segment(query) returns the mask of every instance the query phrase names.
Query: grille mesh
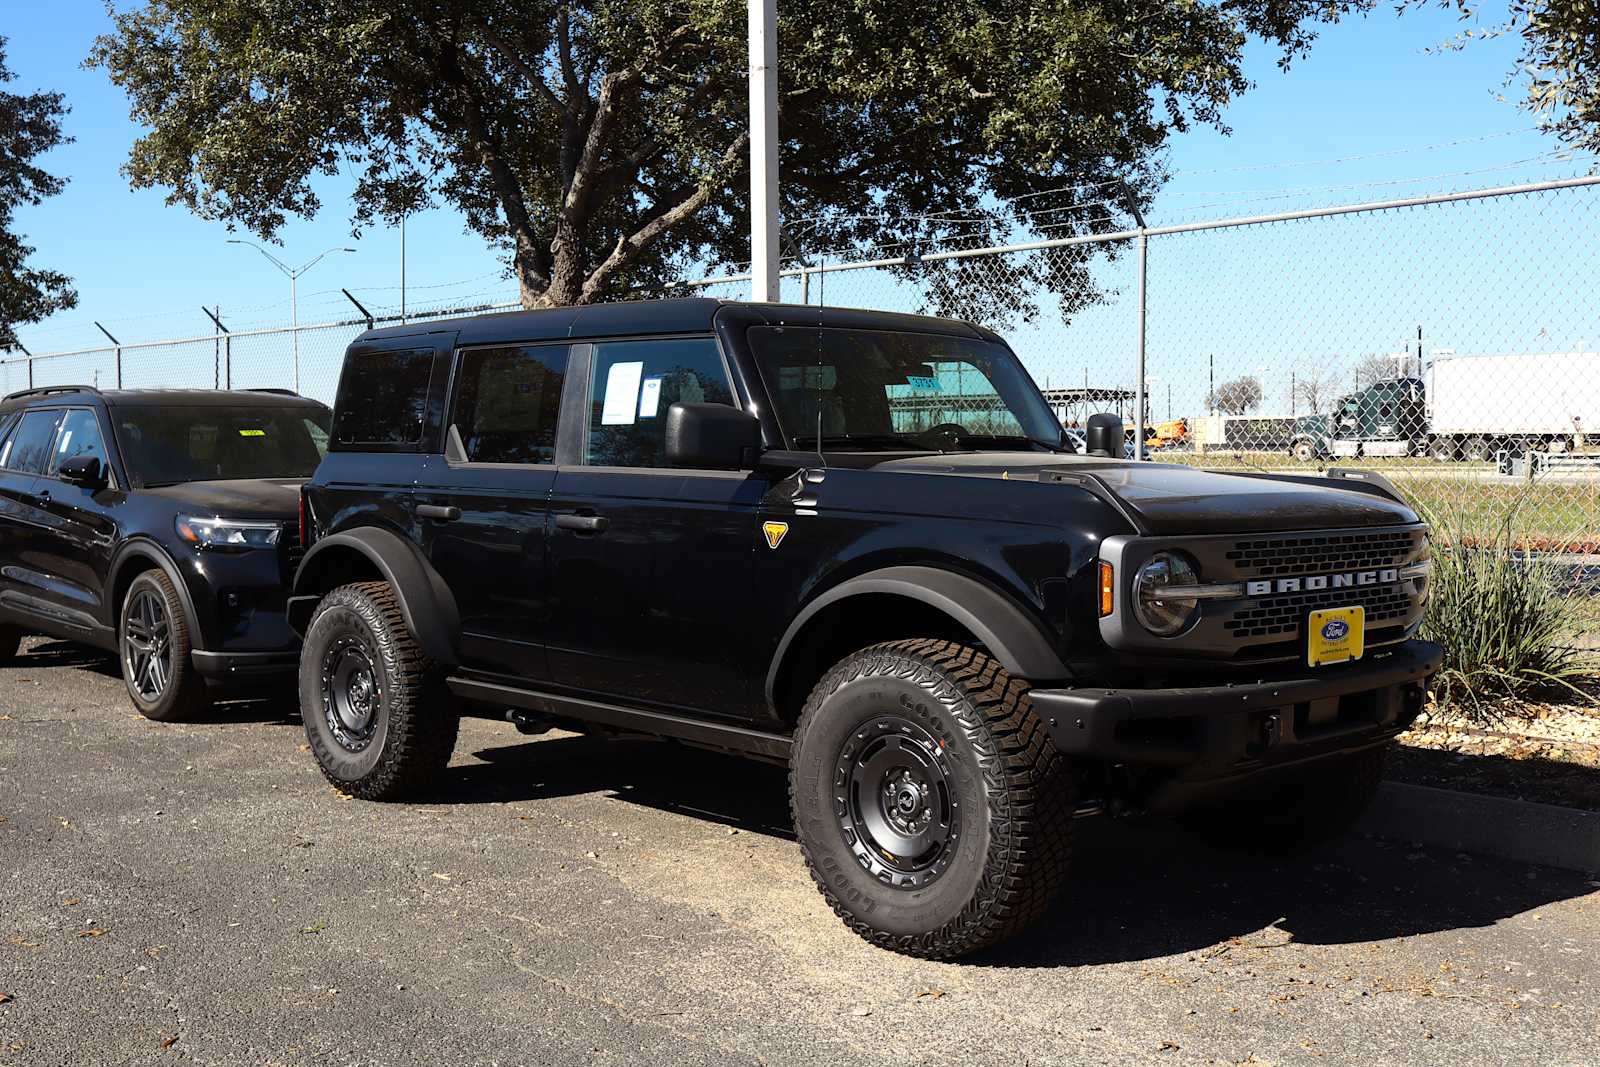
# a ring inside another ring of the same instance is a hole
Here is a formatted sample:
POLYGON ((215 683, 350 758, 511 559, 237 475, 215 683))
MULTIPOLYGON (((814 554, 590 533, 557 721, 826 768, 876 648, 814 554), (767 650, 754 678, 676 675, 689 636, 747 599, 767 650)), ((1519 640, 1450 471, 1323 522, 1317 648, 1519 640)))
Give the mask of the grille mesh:
POLYGON ((1396 566, 1418 547, 1422 533, 1386 531, 1369 533, 1343 533, 1303 536, 1286 535, 1238 541, 1226 555, 1241 577, 1262 578, 1396 566))
POLYGON ((1365 609, 1365 622, 1370 631, 1383 623, 1405 618, 1413 603, 1402 584, 1378 587, 1280 595, 1264 599, 1234 613, 1224 624, 1229 632, 1239 638, 1298 636, 1304 619, 1310 611, 1324 608, 1360 605, 1365 609))

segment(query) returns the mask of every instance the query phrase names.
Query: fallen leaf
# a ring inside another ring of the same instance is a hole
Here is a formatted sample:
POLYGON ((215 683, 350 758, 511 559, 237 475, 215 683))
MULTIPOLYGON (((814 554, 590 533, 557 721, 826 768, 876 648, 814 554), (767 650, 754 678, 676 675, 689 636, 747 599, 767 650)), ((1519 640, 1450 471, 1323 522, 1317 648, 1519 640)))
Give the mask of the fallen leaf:
POLYGON ((63 906, 74 906, 82 902, 80 898, 71 898, 62 902, 63 906))
POLYGON ((918 992, 916 998, 938 999, 946 995, 944 990, 936 988, 932 988, 918 992))
POLYGON ((871 1009, 865 1008, 855 1008, 850 1013, 852 1016, 862 1018, 870 1016, 872 1013, 871 1009))
POLYGON ((39 947, 39 943, 26 940, 20 935, 11 935, 8 939, 9 943, 20 947, 31 948, 35 948, 39 947))
POLYGON ((90 928, 79 932, 77 936, 80 938, 97 938, 108 934, 109 930, 102 928, 90 928))
POLYGON ((432 877, 439 880, 447 882, 452 881, 452 877, 446 874, 438 872, 433 872, 432 877))
POLYGON ((1169 1040, 1163 1040, 1160 1044, 1158 1051, 1178 1051, 1181 1047, 1177 1042, 1169 1040))
POLYGON ((302 933, 309 934, 316 934, 325 930, 327 925, 325 921, 318 921, 302 929, 302 933))
POLYGON ((4 1004, 10 1002, 12 998, 8 992, 0 990, 0 1004, 4 1004))
POLYGON ((163 1039, 160 1044, 161 1049, 169 1049, 178 1042, 179 1036, 175 1034, 163 1039))

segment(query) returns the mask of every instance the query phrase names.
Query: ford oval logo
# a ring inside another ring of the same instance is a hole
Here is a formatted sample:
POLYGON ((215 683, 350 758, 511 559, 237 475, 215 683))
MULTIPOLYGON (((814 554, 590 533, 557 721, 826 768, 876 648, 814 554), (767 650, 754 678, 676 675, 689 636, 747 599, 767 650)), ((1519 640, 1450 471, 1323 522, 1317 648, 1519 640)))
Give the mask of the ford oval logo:
POLYGON ((1349 632, 1349 624, 1342 620, 1334 619, 1324 624, 1321 631, 1323 638, 1329 641, 1337 641, 1346 637, 1349 632))

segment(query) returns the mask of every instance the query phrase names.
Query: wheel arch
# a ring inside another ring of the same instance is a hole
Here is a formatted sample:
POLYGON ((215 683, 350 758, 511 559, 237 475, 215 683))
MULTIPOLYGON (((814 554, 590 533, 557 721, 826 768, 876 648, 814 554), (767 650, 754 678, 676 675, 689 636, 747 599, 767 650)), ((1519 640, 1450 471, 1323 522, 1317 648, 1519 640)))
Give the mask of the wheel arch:
POLYGON ((445 583, 410 542, 385 529, 370 527, 348 530, 319 538, 311 547, 296 572, 288 605, 288 622, 302 638, 317 603, 331 590, 352 581, 382 580, 393 588, 406 627, 429 657, 451 666, 459 662, 459 613, 455 600, 445 583))
POLYGON ((156 542, 139 539, 126 542, 118 551, 109 570, 111 577, 110 596, 107 602, 107 621, 112 631, 114 641, 118 641, 123 604, 129 588, 138 575, 153 569, 163 570, 176 590, 187 619, 191 648, 204 651, 210 646, 207 621, 199 616, 189 586, 168 554, 156 542))
POLYGON ((794 617, 779 642, 766 675, 765 694, 769 707, 780 721, 793 722, 811 682, 842 655, 880 641, 908 637, 945 637, 982 646, 1014 676, 1036 681, 1065 679, 1071 676, 1046 629, 1012 598, 973 577, 931 566, 895 566, 873 571, 842 582, 814 598, 794 617))

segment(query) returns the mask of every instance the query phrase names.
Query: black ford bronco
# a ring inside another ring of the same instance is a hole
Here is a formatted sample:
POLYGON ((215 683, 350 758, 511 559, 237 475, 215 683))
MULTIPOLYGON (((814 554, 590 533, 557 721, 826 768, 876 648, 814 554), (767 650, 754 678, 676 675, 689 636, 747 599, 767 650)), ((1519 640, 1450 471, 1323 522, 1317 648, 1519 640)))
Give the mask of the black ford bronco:
POLYGON ((795 827, 812 876, 836 913, 864 938, 907 954, 946 958, 988 946, 1038 918, 1066 874, 1073 817, 1098 812, 1179 811, 1201 832, 1244 846, 1293 847, 1347 827, 1376 790, 1386 743, 1420 712, 1441 651, 1416 637, 1430 572, 1424 526, 1381 478, 1232 475, 1122 459, 1119 420, 1097 415, 1078 454, 1014 353, 992 331, 960 322, 856 310, 672 300, 465 318, 366 332, 347 350, 328 455, 304 491, 305 553, 288 607, 303 638, 299 699, 310 746, 329 780, 361 798, 392 799, 420 789, 449 762, 462 714, 508 719, 521 728, 644 733, 788 764, 795 827))

